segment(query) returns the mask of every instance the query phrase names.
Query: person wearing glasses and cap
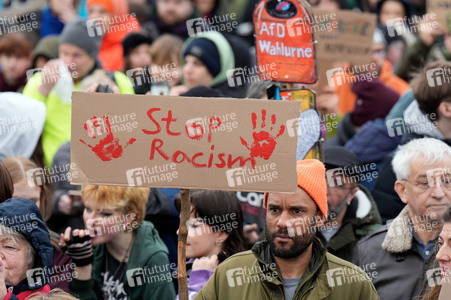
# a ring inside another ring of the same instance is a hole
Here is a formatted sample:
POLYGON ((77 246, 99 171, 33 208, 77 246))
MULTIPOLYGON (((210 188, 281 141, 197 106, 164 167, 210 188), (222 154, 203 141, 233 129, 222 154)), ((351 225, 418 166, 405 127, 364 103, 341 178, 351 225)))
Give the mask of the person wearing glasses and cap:
POLYGON ((376 268, 371 272, 377 272, 377 276, 371 278, 382 300, 411 300, 420 294, 422 283, 426 276, 426 271, 430 268, 429 264, 439 235, 443 227, 442 216, 451 203, 451 147, 438 139, 428 138, 415 139, 400 147, 393 158, 392 165, 397 178, 394 188, 400 198, 406 205, 396 218, 387 222, 387 224, 374 231, 359 242, 354 250, 353 263, 361 267, 373 264, 376 268))
POLYGON ((328 250, 328 252, 350 262, 352 258, 353 251, 358 241, 374 230, 381 226, 381 219, 376 204, 368 190, 359 183, 361 176, 366 175, 360 159, 353 153, 349 150, 341 146, 332 146, 324 148, 324 162, 326 169, 327 197, 328 207, 328 215, 324 226, 319 228, 316 235, 328 250))

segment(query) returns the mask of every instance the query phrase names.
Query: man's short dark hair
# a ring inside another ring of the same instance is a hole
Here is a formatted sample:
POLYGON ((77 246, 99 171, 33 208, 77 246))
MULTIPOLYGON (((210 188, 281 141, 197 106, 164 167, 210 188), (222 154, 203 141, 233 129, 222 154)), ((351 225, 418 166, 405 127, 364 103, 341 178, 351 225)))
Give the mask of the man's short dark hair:
POLYGON ((444 101, 451 102, 451 84, 447 81, 451 79, 451 62, 445 61, 438 61, 430 64, 426 66, 421 74, 414 78, 411 84, 414 95, 421 111, 429 116, 435 113, 435 119, 430 121, 437 121, 439 117, 438 114, 438 106, 444 101), (437 83, 431 87, 429 80, 436 80, 428 77, 428 75, 431 76, 432 69, 438 69, 439 75, 442 74, 442 84, 437 83))

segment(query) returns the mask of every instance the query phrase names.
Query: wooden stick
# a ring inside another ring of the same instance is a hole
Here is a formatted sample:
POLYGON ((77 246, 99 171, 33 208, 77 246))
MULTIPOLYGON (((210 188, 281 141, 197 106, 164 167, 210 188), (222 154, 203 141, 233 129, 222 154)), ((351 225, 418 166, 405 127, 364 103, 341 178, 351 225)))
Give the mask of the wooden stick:
POLYGON ((182 300, 188 300, 188 284, 186 268, 186 246, 188 230, 187 225, 187 221, 189 220, 190 210, 190 196, 189 189, 180 189, 181 199, 181 207, 180 222, 178 238, 178 277, 179 299, 182 300))

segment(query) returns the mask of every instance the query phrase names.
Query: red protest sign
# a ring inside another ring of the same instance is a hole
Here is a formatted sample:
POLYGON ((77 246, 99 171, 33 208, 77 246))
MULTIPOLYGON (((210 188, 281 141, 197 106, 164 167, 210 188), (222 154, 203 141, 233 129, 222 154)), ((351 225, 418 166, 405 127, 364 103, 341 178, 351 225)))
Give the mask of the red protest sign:
POLYGON ((307 9, 308 3, 303 0, 295 0, 291 1, 287 0, 280 1, 276 0, 261 0, 254 11, 254 23, 256 39, 257 58, 260 78, 266 80, 287 82, 312 83, 316 83, 315 50, 311 15, 307 9), (272 77, 271 73, 265 72, 267 66, 271 65, 272 63, 276 63, 277 77, 272 77))

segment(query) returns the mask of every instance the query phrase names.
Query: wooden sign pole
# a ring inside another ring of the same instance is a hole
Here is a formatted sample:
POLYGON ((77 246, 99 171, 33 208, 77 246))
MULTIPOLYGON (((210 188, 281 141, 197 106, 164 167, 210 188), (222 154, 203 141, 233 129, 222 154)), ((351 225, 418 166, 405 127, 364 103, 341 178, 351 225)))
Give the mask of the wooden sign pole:
POLYGON ((186 268, 186 245, 188 232, 187 223, 189 219, 190 213, 190 194, 189 189, 180 189, 181 201, 181 207, 180 222, 178 238, 178 276, 179 298, 181 300, 188 300, 188 284, 186 268))

